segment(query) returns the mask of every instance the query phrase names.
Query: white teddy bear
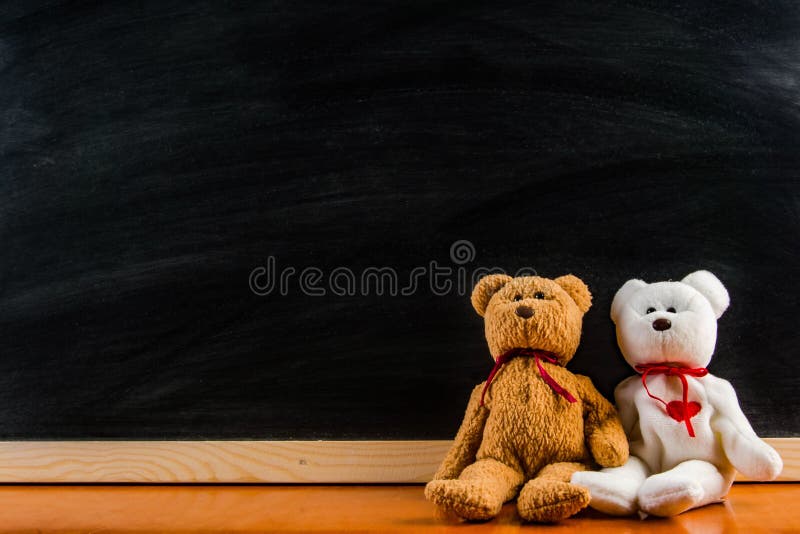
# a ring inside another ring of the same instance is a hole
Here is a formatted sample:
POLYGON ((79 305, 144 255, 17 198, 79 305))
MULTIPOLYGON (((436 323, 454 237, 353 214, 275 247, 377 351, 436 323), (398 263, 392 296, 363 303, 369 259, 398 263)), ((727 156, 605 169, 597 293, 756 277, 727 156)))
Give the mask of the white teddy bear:
POLYGON ((625 465, 596 472, 577 472, 571 478, 572 483, 590 488, 592 508, 613 515, 629 515, 638 511, 659 516, 672 516, 693 508, 720 501, 728 492, 736 470, 754 480, 772 480, 782 471, 782 460, 775 450, 758 438, 739 406, 735 391, 729 382, 708 373, 706 369, 714 350, 717 333, 717 320, 729 305, 728 291, 714 275, 706 271, 696 271, 679 282, 646 283, 640 280, 629 280, 616 292, 611 309, 611 317, 616 325, 618 342, 624 359, 642 375, 630 377, 619 384, 615 391, 617 407, 630 444, 631 457, 625 465))

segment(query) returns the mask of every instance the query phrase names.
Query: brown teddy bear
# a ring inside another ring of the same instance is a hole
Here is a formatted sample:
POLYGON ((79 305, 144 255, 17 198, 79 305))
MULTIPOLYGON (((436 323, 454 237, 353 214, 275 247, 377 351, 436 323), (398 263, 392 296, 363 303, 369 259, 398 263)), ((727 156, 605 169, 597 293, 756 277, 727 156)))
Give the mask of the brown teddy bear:
POLYGON ((586 285, 574 275, 562 276, 553 280, 536 276, 514 278, 496 274, 483 277, 472 291, 472 303, 477 313, 485 318, 485 331, 490 351, 496 363, 488 379, 473 390, 464 418, 453 445, 432 481, 425 488, 426 498, 468 520, 485 520, 496 516, 504 503, 518 495, 517 506, 520 516, 526 521, 553 522, 571 516, 588 505, 590 497, 587 489, 568 482, 574 472, 592 468, 595 463, 605 467, 620 466, 628 459, 628 443, 614 407, 597 391, 588 377, 573 374, 564 367, 574 355, 580 340, 583 314, 591 307, 591 295, 586 285))

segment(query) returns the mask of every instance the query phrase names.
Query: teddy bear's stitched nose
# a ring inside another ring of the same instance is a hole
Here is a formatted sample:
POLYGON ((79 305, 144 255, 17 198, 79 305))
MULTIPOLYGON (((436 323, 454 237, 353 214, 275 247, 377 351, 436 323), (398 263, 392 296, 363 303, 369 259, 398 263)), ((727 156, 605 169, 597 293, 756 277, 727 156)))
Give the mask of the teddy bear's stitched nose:
POLYGON ((530 307, 525 305, 521 305, 516 308, 515 313, 519 316, 526 319, 532 317, 534 314, 534 310, 530 307))
POLYGON ((664 318, 660 318, 655 320, 652 324, 653 328, 658 331, 662 331, 667 330, 671 328, 671 321, 664 318))

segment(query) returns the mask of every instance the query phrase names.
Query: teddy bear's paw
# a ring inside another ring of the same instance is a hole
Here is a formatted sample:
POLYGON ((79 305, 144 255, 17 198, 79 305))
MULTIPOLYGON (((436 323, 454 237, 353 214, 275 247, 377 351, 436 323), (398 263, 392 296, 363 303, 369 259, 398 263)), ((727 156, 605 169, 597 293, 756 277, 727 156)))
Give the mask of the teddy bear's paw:
POLYGON ((748 463, 739 470, 749 478, 760 481, 770 481, 776 479, 783 469, 783 462, 779 454, 771 447, 766 444, 761 440, 757 440, 755 444, 751 447, 752 451, 747 456, 748 463))
POLYGON ((591 496, 589 506, 594 509, 610 515, 622 516, 633 515, 637 510, 637 493, 641 484, 636 480, 604 472, 592 471, 575 472, 571 479, 571 483, 588 488, 591 496))
POLYGON ((665 477, 661 474, 649 478, 638 492, 638 499, 639 507, 642 511, 652 515, 663 517, 674 516, 700 505, 704 503, 704 491, 701 483, 686 477, 665 477))
POLYGON ((561 520, 571 516, 587 506, 590 501, 590 494, 587 488, 565 482, 549 479, 531 479, 523 488, 518 498, 517 506, 520 516, 526 521, 547 523, 561 520))
POLYGON ((616 418, 609 420, 602 426, 592 433, 588 440, 590 450, 595 460, 600 466, 608 468, 617 467, 625 464, 629 457, 629 447, 627 439, 621 426, 616 418))
POLYGON ((474 481, 453 479, 449 480, 433 480, 426 485, 425 493, 426 498, 438 505, 451 511, 463 519, 478 521, 492 519, 500 512, 503 502, 502 496, 497 496, 484 485, 474 481))

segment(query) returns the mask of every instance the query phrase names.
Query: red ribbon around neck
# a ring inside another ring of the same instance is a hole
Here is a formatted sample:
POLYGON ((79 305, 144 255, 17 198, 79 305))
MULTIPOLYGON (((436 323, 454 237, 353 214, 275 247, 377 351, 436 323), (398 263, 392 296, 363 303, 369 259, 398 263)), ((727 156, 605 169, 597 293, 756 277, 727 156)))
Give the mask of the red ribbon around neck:
POLYGON ((646 364, 634 366, 636 370, 642 373, 642 383, 648 395, 652 398, 662 403, 669 410, 668 403, 662 399, 652 394, 648 388, 646 380, 648 375, 653 374, 663 374, 667 376, 676 376, 681 380, 682 386, 682 397, 683 415, 685 424, 690 437, 695 437, 694 430, 690 420, 691 419, 690 408, 688 400, 688 383, 685 375, 687 375, 699 378, 706 376, 709 371, 705 368, 698 368, 678 367, 661 364, 646 364))
POLYGON ((558 360, 554 354, 542 350, 522 349, 513 349, 504 353, 497 358, 495 364, 488 377, 482 393, 480 406, 484 406, 484 397, 488 389, 500 367, 515 357, 520 356, 530 356, 534 357, 540 375, 553 391, 563 397, 572 404, 578 401, 550 375, 546 371, 539 360, 544 360, 549 363, 557 364, 558 360))

